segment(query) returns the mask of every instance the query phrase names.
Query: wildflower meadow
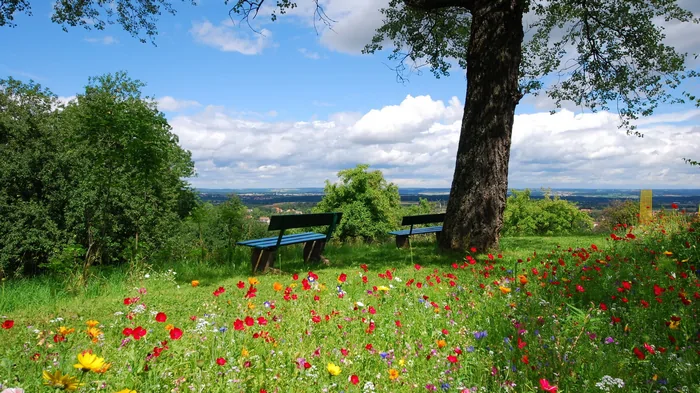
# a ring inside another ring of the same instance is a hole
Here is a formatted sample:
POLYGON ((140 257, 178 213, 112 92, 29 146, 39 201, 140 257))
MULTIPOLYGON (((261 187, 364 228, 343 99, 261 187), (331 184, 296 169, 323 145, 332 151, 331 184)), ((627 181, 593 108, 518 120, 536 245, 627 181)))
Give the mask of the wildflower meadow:
POLYGON ((358 256, 332 265, 291 265, 280 273, 249 276, 239 270, 237 276, 215 279, 192 269, 185 277, 175 269, 154 269, 130 279, 120 292, 99 296, 78 293, 50 306, 35 305, 28 282, 3 286, 0 338, 0 380, 3 392, 339 392, 391 392, 426 391, 457 392, 700 392, 700 336, 699 223, 673 210, 651 224, 635 228, 620 226, 611 234, 582 246, 555 245, 546 250, 508 249, 493 252, 472 249, 464 256, 447 261, 424 258, 435 249, 430 241, 409 250, 386 249, 399 256, 395 261, 377 260, 375 264, 358 257, 373 246, 350 248, 344 252, 358 256))

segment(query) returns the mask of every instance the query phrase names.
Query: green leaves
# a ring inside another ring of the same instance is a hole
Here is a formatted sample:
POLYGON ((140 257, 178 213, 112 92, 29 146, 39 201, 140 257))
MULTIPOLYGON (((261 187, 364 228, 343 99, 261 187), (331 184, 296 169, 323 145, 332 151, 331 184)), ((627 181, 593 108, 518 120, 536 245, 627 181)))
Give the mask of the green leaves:
POLYGON ((0 162, 0 215, 8 219, 0 221, 0 269, 34 268, 54 255, 65 260, 61 255, 65 244, 80 245, 86 250, 85 260, 120 261, 127 257, 124 253, 138 237, 143 249, 148 244, 154 247, 165 243, 179 217, 188 213, 187 193, 191 193, 183 179, 193 175, 193 164, 188 152, 179 147, 163 114, 158 111, 153 100, 141 97, 142 82, 131 80, 124 72, 92 78, 84 92, 64 108, 49 91, 34 84, 22 84, 14 80, 0 81, 0 153, 5 159, 0 162))
POLYGON ((396 228, 399 222, 401 213, 398 187, 392 183, 387 183, 380 170, 368 171, 369 165, 363 164, 354 168, 342 170, 337 174, 341 181, 333 184, 326 180, 325 195, 321 202, 314 208, 313 212, 332 212, 339 211, 343 212, 343 217, 337 228, 337 235, 342 241, 351 238, 360 238, 364 240, 373 240, 385 237, 387 232, 396 228))

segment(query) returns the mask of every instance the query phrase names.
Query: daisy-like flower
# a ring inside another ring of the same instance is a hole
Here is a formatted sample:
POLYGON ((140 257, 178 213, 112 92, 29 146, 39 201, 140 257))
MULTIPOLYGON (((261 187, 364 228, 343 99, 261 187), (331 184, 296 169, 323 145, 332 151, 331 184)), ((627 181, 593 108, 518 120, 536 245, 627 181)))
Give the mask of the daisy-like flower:
POLYGON ((399 377, 399 373, 398 370, 392 368, 388 371, 390 380, 394 380, 398 378, 399 377))
POLYGON ((72 376, 67 374, 63 375, 58 369, 52 374, 47 371, 43 371, 42 376, 45 381, 43 385, 51 387, 55 389, 61 389, 65 391, 74 391, 84 384, 80 383, 77 377, 72 376))
POLYGON ((78 363, 74 365, 74 368, 82 370, 84 372, 94 371, 96 372, 104 367, 105 363, 104 358, 99 357, 91 352, 89 351, 85 351, 77 355, 78 363))
POLYGON ((86 323, 86 324, 89 328, 93 328, 99 325, 99 321, 93 320, 88 320, 86 323))

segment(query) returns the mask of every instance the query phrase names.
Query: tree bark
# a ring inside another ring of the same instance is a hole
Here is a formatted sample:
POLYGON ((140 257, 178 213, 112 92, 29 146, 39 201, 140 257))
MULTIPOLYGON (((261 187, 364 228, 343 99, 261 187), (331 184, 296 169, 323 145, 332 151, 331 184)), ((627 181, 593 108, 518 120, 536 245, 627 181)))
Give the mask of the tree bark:
POLYGON ((440 242, 441 249, 463 250, 469 247, 476 247, 480 250, 498 247, 499 233, 502 227, 508 184, 508 167, 515 108, 521 97, 519 86, 519 66, 522 58, 523 28, 523 2, 519 0, 475 0, 470 10, 472 15, 471 31, 467 59, 467 91, 454 175, 440 242))

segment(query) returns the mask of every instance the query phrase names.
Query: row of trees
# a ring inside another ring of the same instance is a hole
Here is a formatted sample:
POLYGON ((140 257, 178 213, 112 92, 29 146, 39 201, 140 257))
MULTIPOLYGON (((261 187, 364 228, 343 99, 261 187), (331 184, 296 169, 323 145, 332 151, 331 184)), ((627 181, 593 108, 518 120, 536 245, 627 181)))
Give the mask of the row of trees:
POLYGON ((61 271, 79 262, 84 272, 94 263, 111 263, 132 259, 164 244, 184 217, 188 216, 195 204, 195 195, 183 179, 193 175, 193 164, 189 152, 181 148, 164 115, 159 112, 153 99, 141 96, 142 83, 131 79, 124 72, 91 78, 84 91, 67 104, 62 104, 51 91, 33 83, 23 83, 14 79, 0 80, 0 213, 0 272, 7 274, 35 271, 44 265, 61 271))

